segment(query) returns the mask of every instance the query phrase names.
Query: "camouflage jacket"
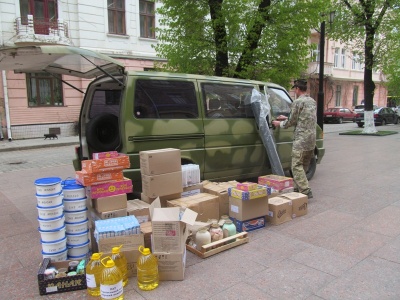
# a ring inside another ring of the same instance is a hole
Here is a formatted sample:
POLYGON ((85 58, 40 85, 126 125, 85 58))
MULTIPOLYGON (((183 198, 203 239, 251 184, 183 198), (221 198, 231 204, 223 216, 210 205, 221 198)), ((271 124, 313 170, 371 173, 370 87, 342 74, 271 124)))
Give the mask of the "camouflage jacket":
POLYGON ((316 122, 317 118, 316 113, 316 103, 314 99, 307 95, 302 95, 292 103, 291 110, 289 118, 280 126, 284 128, 295 127, 294 132, 293 149, 296 150, 308 151, 314 149, 316 141, 316 122))

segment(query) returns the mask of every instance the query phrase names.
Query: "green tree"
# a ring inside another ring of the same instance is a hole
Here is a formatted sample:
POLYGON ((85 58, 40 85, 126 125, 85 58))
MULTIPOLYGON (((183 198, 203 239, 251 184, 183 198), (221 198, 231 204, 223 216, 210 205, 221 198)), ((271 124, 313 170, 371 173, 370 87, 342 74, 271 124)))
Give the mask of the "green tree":
POLYGON ((385 47, 384 43, 386 31, 389 25, 395 19, 399 16, 394 14, 394 4, 399 0, 335 0, 333 1, 336 12, 335 19, 335 30, 329 37, 346 43, 352 51, 360 53, 364 60, 364 94, 365 106, 364 119, 365 123, 363 133, 372 133, 376 132, 373 117, 373 100, 375 88, 375 84, 372 78, 373 69, 382 68, 382 59, 385 47))
POLYGON ((315 1, 267 0, 163 0, 157 11, 160 16, 157 32, 158 43, 155 48, 159 56, 167 59, 167 63, 157 66, 164 70, 178 72, 243 78, 259 80, 268 80, 288 86, 291 78, 297 77, 306 70, 309 59, 310 47, 307 43, 311 30, 319 27, 320 14, 330 2, 326 0, 315 1))

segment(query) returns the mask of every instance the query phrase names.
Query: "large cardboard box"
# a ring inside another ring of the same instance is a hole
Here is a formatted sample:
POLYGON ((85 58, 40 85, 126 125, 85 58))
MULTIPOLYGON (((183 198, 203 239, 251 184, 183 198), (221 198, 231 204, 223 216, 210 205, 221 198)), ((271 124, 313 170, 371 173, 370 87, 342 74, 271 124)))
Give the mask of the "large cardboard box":
POLYGON ((156 199, 152 204, 151 208, 152 230, 153 231, 152 240, 153 252, 181 253, 181 250, 185 247, 185 243, 189 232, 186 225, 188 224, 193 225, 197 217, 197 213, 187 208, 181 214, 181 208, 177 207, 173 207, 161 208, 159 199, 156 199))
POLYGON ((88 173, 98 173, 110 171, 115 171, 122 170, 126 168, 129 168, 130 166, 129 156, 125 154, 120 154, 116 157, 91 160, 84 160, 81 162, 82 166, 82 171, 84 171, 88 173))
POLYGON ((109 219, 114 218, 127 216, 127 209, 125 208, 123 209, 116 210, 101 212, 97 212, 94 210, 90 210, 90 216, 93 221, 109 219))
POLYGON ((203 181, 202 183, 204 192, 207 193, 211 194, 216 195, 219 197, 219 212, 220 216, 229 214, 229 200, 228 189, 232 187, 236 186, 237 182, 217 182, 203 181))
POLYGON ((139 223, 142 223, 147 222, 151 220, 150 215, 150 204, 138 199, 134 199, 136 200, 131 200, 127 201, 127 215, 134 215, 137 219, 139 223))
POLYGON ((185 187, 183 187, 183 192, 181 193, 181 197, 185 197, 201 193, 203 193, 203 184, 201 183, 197 183, 197 184, 185 187))
POLYGON ((151 222, 145 222, 140 224, 140 228, 141 232, 144 236, 144 246, 147 248, 152 249, 151 239, 152 233, 152 227, 151 222))
POLYGON ((142 175, 142 190, 144 194, 150 197, 155 197, 174 194, 178 193, 182 193, 183 189, 182 182, 182 171, 167 173, 156 175, 149 176, 147 175, 142 175))
POLYGON ((267 218, 270 223, 274 225, 278 225, 288 221, 292 220, 292 203, 290 200, 280 197, 273 197, 268 200, 269 206, 269 212, 267 218))
POLYGON ((308 211, 308 196, 301 193, 296 192, 292 192, 290 193, 286 193, 279 196, 283 198, 291 201, 292 203, 292 218, 298 217, 301 216, 306 215, 308 211))
POLYGON ((249 220, 263 216, 268 215, 268 196, 264 196, 264 197, 253 199, 249 201, 245 201, 234 197, 229 197, 229 208, 230 206, 229 215, 230 217, 241 221, 249 220))
POLYGON ((91 185, 86 187, 86 193, 88 197, 93 198, 97 198, 104 197, 121 194, 131 193, 133 189, 132 183, 131 179, 125 178, 125 177, 121 180, 96 184, 91 185))
POLYGON ((257 188, 249 191, 246 191, 235 188, 229 188, 228 191, 229 196, 237 198, 243 200, 250 200, 264 197, 268 195, 267 193, 267 189, 266 187, 261 185, 257 185, 257 188))
MULTIPOLYGON (((179 149, 169 148, 162 149, 145 151, 139 151, 140 161, 140 169, 142 175, 155 175, 167 173, 171 173, 181 171, 181 152, 179 149)), ((182 176, 181 179, 182 182, 182 176)))
POLYGON ((206 193, 201 193, 185 197, 174 200, 167 201, 167 207, 176 207, 189 208, 194 211, 198 214, 197 221, 207 222, 210 219, 219 219, 219 201, 218 203, 219 198, 218 196, 206 193))
POLYGON ((172 281, 183 280, 184 278, 186 263, 186 248, 183 248, 181 252, 177 253, 170 253, 154 252, 154 255, 158 258, 158 263, 159 277, 160 281, 172 281))
POLYGON ((121 195, 116 195, 92 199, 92 207, 99 213, 127 208, 127 195, 125 194, 119 194, 121 195))
POLYGON ((261 185, 266 185, 278 191, 280 191, 286 188, 294 187, 293 186, 293 179, 289 177, 282 176, 271 174, 269 175, 259 176, 258 179, 258 183, 261 185))
POLYGON ((161 205, 161 207, 167 207, 167 201, 169 200, 173 200, 181 198, 181 193, 176 193, 168 195, 161 196, 155 197, 150 197, 147 195, 143 193, 141 193, 141 200, 149 204, 151 204, 158 198, 159 198, 161 205))

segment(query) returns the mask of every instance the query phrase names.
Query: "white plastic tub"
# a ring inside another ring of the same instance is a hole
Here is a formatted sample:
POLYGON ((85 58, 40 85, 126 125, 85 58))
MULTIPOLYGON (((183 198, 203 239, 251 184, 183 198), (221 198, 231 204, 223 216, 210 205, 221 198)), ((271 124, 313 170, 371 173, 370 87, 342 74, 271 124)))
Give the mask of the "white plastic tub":
POLYGON ((88 239, 85 243, 78 245, 71 245, 67 244, 68 252, 68 256, 70 257, 74 257, 86 255, 89 251, 89 241, 88 239))
POLYGON ((67 260, 67 257, 68 249, 66 248, 61 251, 56 253, 47 253, 42 251, 42 254, 43 258, 50 258, 52 262, 63 261, 67 260))
POLYGON ((68 255, 68 260, 75 260, 80 261, 81 259, 85 259, 87 255, 88 254, 83 254, 85 255, 75 256, 68 255))
POLYGON ((61 178, 57 177, 45 177, 47 178, 41 178, 37 179, 34 183, 36 187, 36 194, 39 195, 52 195, 61 193, 62 189, 61 184, 61 178))
POLYGON ((66 234, 67 242, 68 245, 71 246, 81 245, 88 241, 89 237, 89 230, 86 231, 86 232, 75 234, 66 234))
POLYGON ((59 217, 61 217, 63 214, 63 206, 61 203, 61 205, 50 207, 45 207, 37 206, 38 213, 38 217, 41 219, 53 219, 59 217))
POLYGON ((36 194, 37 201, 37 205, 41 207, 52 207, 57 206, 62 204, 63 196, 61 192, 57 194, 45 195, 40 195, 36 194))
POLYGON ((62 191, 64 195, 64 199, 74 200, 75 199, 81 199, 86 197, 86 191, 84 186, 76 183, 75 182, 67 181, 67 180, 63 182, 63 184, 62 191))
POLYGON ((87 198, 85 197, 86 198, 76 199, 72 199, 74 200, 64 198, 63 200, 64 210, 70 212, 82 211, 82 210, 86 209, 86 202, 87 198))
POLYGON ((64 210, 65 219, 65 222, 71 223, 75 223, 83 221, 87 219, 87 208, 83 209, 85 210, 75 211, 73 212, 64 210))
POLYGON ((38 230, 39 230, 41 236, 41 240, 44 242, 52 242, 60 240, 66 237, 65 229, 66 229, 64 224, 61 228, 59 228, 52 230, 48 231, 44 231, 39 228, 38 230))
POLYGON ((65 222, 66 229, 66 233, 69 234, 73 234, 82 233, 88 230, 88 219, 85 220, 80 222, 68 223, 70 222, 65 222))
POLYGON ((63 239, 56 241, 51 242, 47 242, 41 241, 42 249, 44 253, 57 253, 64 250, 66 247, 67 243, 67 239, 65 236, 63 239))
POLYGON ((39 229, 43 231, 51 231, 63 227, 64 225, 65 219, 63 214, 62 216, 55 218, 48 219, 44 219, 38 218, 39 225, 39 229))

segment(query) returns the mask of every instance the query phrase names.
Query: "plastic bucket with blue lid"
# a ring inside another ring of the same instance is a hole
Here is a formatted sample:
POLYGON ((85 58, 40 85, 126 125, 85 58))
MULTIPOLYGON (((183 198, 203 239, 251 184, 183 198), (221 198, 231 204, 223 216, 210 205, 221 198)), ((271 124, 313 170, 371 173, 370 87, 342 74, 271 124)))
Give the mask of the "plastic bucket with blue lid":
POLYGON ((77 199, 81 199, 85 197, 86 197, 86 191, 84 186, 79 184, 74 180, 64 180, 62 184, 62 190, 64 195, 64 199, 71 199, 69 200, 77 199))
POLYGON ((56 241, 46 242, 41 240, 41 243, 43 252, 48 253, 56 253, 62 251, 66 248, 67 243, 67 239, 65 236, 64 238, 56 241))
POLYGON ((61 203, 60 205, 47 207, 37 206, 38 213, 38 217, 41 219, 51 219, 59 217, 63 215, 63 206, 61 203))
POLYGON ((37 219, 39 223, 39 229, 43 231, 50 231, 55 230, 64 226, 65 219, 63 214, 59 217, 47 219, 45 219, 37 218, 37 219))
POLYGON ((68 252, 68 256, 71 257, 71 256, 73 257, 85 255, 89 252, 89 240, 85 241, 87 242, 81 244, 75 245, 71 245, 67 244, 68 252))
POLYGON ((66 229, 66 233, 71 234, 83 233, 84 232, 87 230, 88 230, 88 219, 83 220, 85 221, 75 222, 65 222, 66 229))
POLYGON ((85 243, 89 238, 89 230, 84 231, 86 232, 72 234, 66 233, 67 243, 70 246, 80 245, 85 243))
POLYGON ((78 260, 78 261, 82 259, 85 259, 87 255, 87 253, 82 255, 76 256, 74 256, 68 255, 68 260, 78 260))
POLYGON ((80 222, 85 220, 88 218, 87 215, 87 208, 84 209, 79 211, 64 211, 65 218, 65 222, 72 223, 80 222))
POLYGON ((85 197, 86 198, 74 199, 63 199, 64 210, 70 212, 74 212, 83 210, 87 208, 86 205, 87 198, 85 197))
POLYGON ((41 207, 52 207, 60 205, 62 202, 63 196, 61 192, 57 194, 42 195, 36 194, 37 201, 37 205, 41 207))
POLYGON ((39 230, 41 236, 41 240, 44 242, 51 242, 58 241, 66 237, 66 228, 64 224, 62 227, 51 230, 44 231, 39 228, 38 227, 38 232, 39 230))
POLYGON ((36 194, 41 196, 46 195, 52 195, 61 193, 62 189, 61 185, 62 179, 58 177, 46 177, 44 178, 40 178, 36 179, 34 183, 36 187, 36 194))
POLYGON ((66 248, 61 251, 54 253, 49 253, 42 251, 42 254, 43 258, 50 258, 50 259, 52 262, 63 261, 67 260, 68 255, 67 257, 68 249, 66 248))

